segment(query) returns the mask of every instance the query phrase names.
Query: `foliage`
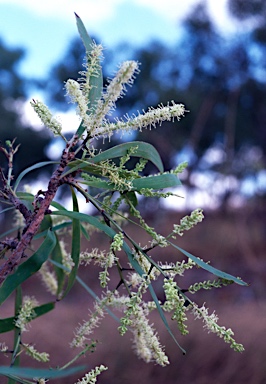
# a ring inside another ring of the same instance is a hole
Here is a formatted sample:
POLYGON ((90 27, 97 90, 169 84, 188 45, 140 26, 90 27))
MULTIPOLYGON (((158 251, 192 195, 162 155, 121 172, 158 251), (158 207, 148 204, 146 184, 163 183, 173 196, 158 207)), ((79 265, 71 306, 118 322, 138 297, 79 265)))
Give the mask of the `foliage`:
MULTIPOLYGON (((45 154, 45 148, 51 140, 47 131, 37 132, 22 123, 22 114, 21 109, 26 98, 26 88, 30 81, 21 77, 18 73, 17 67, 24 56, 24 51, 21 49, 9 49, 0 39, 0 124, 1 128, 0 133, 0 142, 4 143, 10 136, 10 132, 12 132, 12 137, 16 138, 17 142, 24 148, 24 151, 18 151, 16 158, 17 159, 14 170, 14 174, 17 175, 22 171, 22 169, 40 161, 48 159, 45 154), (30 141, 31 157, 27 156, 25 149, 29 144, 29 139, 30 141)), ((3 165, 3 158, 0 154, 0 161, 3 165)))
MULTIPOLYGON (((15 226, 1 235, 0 250, 3 261, 0 270, 0 304, 4 303, 15 290, 15 316, 0 320, 0 333, 14 331, 14 345, 13 349, 1 343, 1 353, 11 356, 10 367, 0 367, 0 374, 10 378, 10 383, 43 383, 48 379, 70 375, 87 367, 69 368, 79 357, 94 350, 97 343, 91 336, 103 317, 108 314, 118 321, 118 330, 122 336, 130 330, 133 335, 133 346, 138 356, 147 362, 155 362, 162 366, 169 364, 169 360, 149 319, 150 312, 156 309, 167 330, 181 350, 185 354, 169 326, 165 312, 170 312, 181 334, 188 334, 186 322, 188 312, 202 320, 206 329, 217 334, 235 350, 241 352, 245 348, 234 340, 232 330, 219 325, 216 313, 209 314, 206 304, 200 306, 189 296, 203 289, 219 288, 233 283, 247 285, 244 281, 219 270, 179 247, 174 240, 203 220, 202 209, 197 209, 173 226, 172 232, 166 235, 160 234, 145 221, 137 207, 140 196, 150 198, 167 198, 171 193, 166 189, 181 185, 178 175, 185 169, 185 163, 170 171, 165 171, 159 154, 153 146, 144 142, 128 142, 112 147, 105 151, 95 150, 94 143, 101 138, 111 139, 114 132, 121 131, 149 129, 166 121, 179 120, 185 113, 185 106, 172 101, 165 106, 161 104, 156 108, 149 108, 147 112, 110 121, 108 117, 114 109, 116 101, 125 94, 126 86, 132 84, 139 69, 139 62, 125 61, 103 91, 103 80, 101 64, 102 46, 94 43, 88 35, 80 18, 76 15, 77 26, 86 50, 86 61, 79 82, 69 78, 65 85, 67 94, 76 105, 81 122, 74 135, 68 141, 64 136, 60 123, 42 102, 33 100, 31 105, 42 121, 54 135, 59 136, 65 143, 65 148, 51 177, 46 191, 40 190, 35 196, 28 191, 22 191, 22 180, 28 172, 46 166, 49 162, 37 164, 25 170, 14 181, 13 172, 13 163, 17 148, 14 141, 7 141, 1 150, 8 162, 8 172, 0 171, 1 187, 0 195, 3 203, 7 205, 6 210, 15 210, 17 217, 15 226), (47 367, 50 356, 45 352, 40 352, 32 345, 23 341, 30 322, 54 309, 56 301, 65 299, 76 281, 80 282, 95 299, 94 307, 89 318, 76 328, 71 346, 75 349, 81 348, 74 358, 61 367, 38 369, 19 367, 19 355, 24 352, 47 367), (40 305, 33 296, 23 295, 24 284, 33 274, 38 274, 55 300, 40 305), (91 268, 91 263, 100 266, 99 281, 103 294, 98 296, 77 276, 81 264, 91 268), (195 267, 202 268, 216 276, 216 280, 200 281, 186 289, 180 287, 177 283, 186 271, 195 267), (94 231, 100 231, 111 240, 108 252, 100 249, 82 250, 81 238, 88 242, 94 231), (159 262, 150 256, 150 251, 170 246, 186 258, 175 263, 159 262), (54 200, 55 195, 63 185, 68 186, 72 195, 73 207, 72 212, 54 200), (144 247, 131 237, 124 227, 126 222, 136 225, 149 236, 149 241, 144 247), (80 212, 77 196, 78 191, 95 209, 98 215, 92 215, 80 212), (162 278, 165 301, 160 303, 153 285, 162 278), (148 162, 157 168, 158 173, 143 177, 143 172, 148 162), (64 238, 71 236, 71 253, 67 252, 64 238), (115 282, 111 276, 111 269, 116 269, 119 277, 115 282), (127 217, 124 207, 129 209, 131 217, 127 217), (115 314, 122 311, 120 319, 115 314)), ((84 376, 79 383, 94 383, 97 376, 107 368, 101 365, 84 376)))

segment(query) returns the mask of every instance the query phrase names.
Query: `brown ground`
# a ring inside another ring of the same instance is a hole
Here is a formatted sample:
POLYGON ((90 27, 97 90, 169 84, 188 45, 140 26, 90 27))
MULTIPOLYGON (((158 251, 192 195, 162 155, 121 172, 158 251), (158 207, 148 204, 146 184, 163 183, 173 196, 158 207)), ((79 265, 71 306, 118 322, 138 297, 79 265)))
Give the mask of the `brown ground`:
MULTIPOLYGON (((120 337, 117 331, 117 323, 111 318, 106 318, 95 336, 99 342, 95 353, 79 360, 80 364, 88 364, 90 368, 103 363, 110 368, 100 376, 98 383, 119 384, 143 384, 179 383, 186 384, 206 384, 210 383, 221 384, 261 384, 266 383, 266 319, 265 280, 266 264, 265 217, 263 212, 250 212, 208 213, 203 223, 185 235, 178 243, 182 247, 205 260, 211 260, 211 264, 234 275, 240 276, 251 284, 248 288, 233 285, 218 291, 205 292, 204 296, 198 296, 198 303, 206 302, 211 310, 215 309, 220 319, 220 323, 235 330, 236 340, 244 344, 246 351, 241 354, 235 352, 219 338, 202 330, 202 325, 200 321, 189 320, 190 335, 180 337, 173 323, 171 327, 181 344, 188 352, 184 357, 162 325, 158 316, 153 316, 152 320, 158 327, 161 340, 171 361, 170 366, 163 368, 150 364, 146 364, 137 359, 130 346, 130 334, 120 337)), ((51 353, 53 366, 62 365, 71 358, 72 351, 67 347, 72 338, 73 330, 77 324, 86 318, 92 300, 80 286, 76 285, 65 301, 57 303, 56 310, 34 321, 27 337, 29 342, 34 341, 38 349, 51 353)), ((151 222, 165 234, 167 226, 179 220, 180 214, 175 215, 166 213, 162 217, 150 217, 151 222)), ((34 277, 24 290, 26 294, 36 294, 41 301, 50 299, 42 293, 37 285, 37 281, 34 277)), ((181 259, 181 255, 166 249, 162 249, 152 256, 157 259, 181 259)), ((73 384, 82 374, 72 378, 50 381, 56 384, 73 384)), ((12 315, 11 301, 1 310, 1 318, 12 315)), ((96 284, 90 281, 89 270, 85 270, 80 274, 90 287, 96 284)), ((198 277, 191 273, 182 283, 182 287, 186 286, 198 277)), ((101 233, 97 235, 92 242, 103 242, 101 233)), ((0 355, 0 365, 7 364, 9 360, 0 355)), ((0 336, 0 341, 8 339, 8 335, 4 334, 0 336)), ((202 275, 203 280, 211 277, 208 275, 202 275)), ((0 384, 7 382, 2 378, 0 384)), ((200 269, 195 273, 201 273, 200 269)))

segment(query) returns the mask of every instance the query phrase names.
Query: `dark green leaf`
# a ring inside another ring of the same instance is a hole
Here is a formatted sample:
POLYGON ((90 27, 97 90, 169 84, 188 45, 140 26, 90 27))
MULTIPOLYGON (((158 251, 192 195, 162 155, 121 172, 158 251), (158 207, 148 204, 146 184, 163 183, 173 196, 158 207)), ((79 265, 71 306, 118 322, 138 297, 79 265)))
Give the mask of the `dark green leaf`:
POLYGON ((186 352, 180 345, 177 341, 170 328, 164 314, 157 297, 155 292, 151 284, 149 284, 148 288, 155 303, 158 310, 160 316, 167 330, 173 339, 180 349, 185 356, 186 352))
POLYGON ((136 207, 138 203, 137 196, 136 198, 136 193, 132 191, 128 192, 125 193, 125 198, 129 200, 134 207, 136 207))
MULTIPOLYGON (((20 364, 20 359, 21 359, 20 355, 21 345, 20 347, 21 335, 21 330, 17 328, 14 330, 13 349, 12 357, 11 362, 12 360, 13 364, 14 367, 18 367, 20 364)), ((22 288, 20 284, 16 289, 15 296, 15 318, 19 314, 22 304, 22 288)), ((16 384, 13 380, 9 380, 8 384, 16 384)))
POLYGON ((132 183, 134 190, 146 189, 153 189, 155 190, 180 186, 181 184, 180 180, 178 178, 175 174, 163 174, 161 175, 157 175, 135 179, 132 183))
POLYGON ((75 219, 86 222, 88 223, 107 234, 109 237, 113 238, 113 237, 116 233, 116 232, 105 224, 103 224, 100 220, 95 217, 85 214, 77 212, 65 211, 55 211, 50 214, 55 215, 56 215, 69 217, 73 219, 75 219))
POLYGON ((101 153, 92 158, 84 160, 85 159, 75 160, 68 165, 76 168, 72 169, 71 168, 71 172, 76 169, 82 169, 86 172, 91 173, 95 173, 95 168, 93 165, 105 160, 117 158, 125 156, 132 147, 137 147, 136 151, 130 156, 137 157, 146 159, 150 161, 158 168, 160 172, 164 171, 163 163, 158 152, 151 144, 143 142, 136 141, 134 142, 129 142, 120 144, 101 153))
POLYGON ((77 27, 81 38, 87 52, 87 53, 91 53, 93 44, 93 42, 86 29, 80 17, 76 14, 75 13, 77 27))
POLYGON ((95 163, 106 160, 114 158, 118 158, 127 155, 129 150, 133 147, 137 147, 135 152, 130 156, 137 157, 146 159, 150 161, 158 168, 161 173, 165 170, 163 166, 162 161, 158 152, 151 144, 143 142, 135 141, 133 142, 129 142, 120 144, 101 153, 92 158, 92 162, 95 163))
POLYGON ((42 265, 47 259, 49 255, 52 251, 56 243, 55 234, 49 230, 45 239, 37 251, 28 259, 24 263, 19 265, 17 269, 13 274, 8 276, 0 288, 0 304, 2 304, 16 288, 26 280, 40 269, 42 265))
POLYGON ((0 375, 4 375, 5 376, 9 375, 16 376, 23 378, 32 378, 36 377, 40 378, 43 377, 48 379, 51 378, 55 378, 66 377, 77 373, 78 372, 86 370, 87 367, 84 364, 83 366, 79 366, 62 370, 50 369, 42 369, 28 368, 12 367, 0 366, 0 375))
POLYGON ((174 244, 169 241, 167 242, 177 249, 186 256, 195 262, 197 265, 211 273, 223 279, 230 280, 236 283, 237 284, 244 286, 248 286, 248 284, 239 278, 234 277, 234 276, 227 273, 221 271, 209 265, 201 260, 197 257, 193 255, 174 244))
MULTIPOLYGON (((179 178, 174 174, 164 174, 160 175, 157 175, 146 177, 135 178, 132 182, 133 191, 139 191, 142 189, 150 189, 157 190, 179 186, 181 185, 179 178)), ((87 181, 87 180, 82 181, 82 183, 95 188, 111 190, 115 191, 117 188, 115 184, 109 182, 99 178, 99 179, 95 180, 91 180, 87 181)))
MULTIPOLYGON (((74 218, 72 220, 72 242, 71 257, 74 263, 74 265, 69 276, 68 283, 66 290, 64 293, 64 297, 66 296, 72 287, 75 281, 78 270, 79 265, 80 247, 80 222, 78 219, 74 218)), ((72 191, 73 211, 78 213, 79 212, 78 201, 75 193, 73 189, 71 189, 72 191)))
MULTIPOLYGON (((101 97, 103 86, 103 77, 101 68, 99 62, 99 70, 98 75, 91 76, 90 81, 91 88, 88 95, 88 107, 92 113, 95 109, 98 101, 101 97)), ((88 56, 92 51, 93 42, 88 33, 82 21, 79 16, 75 14, 76 18, 77 27, 81 38, 85 47, 88 56)), ((81 123, 78 129, 77 134, 80 138, 85 129, 81 121, 81 123)), ((90 66, 90 61, 88 57, 88 66, 90 66)))
MULTIPOLYGON (((22 200, 27 200, 25 201, 33 202, 34 200, 34 195, 30 193, 24 192, 17 192, 17 196, 22 200)), ((51 206, 52 206, 59 210, 65 210, 64 206, 59 203, 55 201, 53 201, 51 202, 51 206)))
MULTIPOLYGON (((65 279, 65 275, 62 269, 55 266, 54 270, 55 270, 57 281, 58 286, 57 289, 57 295, 59 296, 63 288, 65 279)), ((59 263, 62 263, 62 253, 61 248, 58 237, 55 233, 56 240, 56 244, 52 252, 51 253, 51 259, 59 263)))
POLYGON ((96 181, 96 179, 88 181, 86 180, 82 180, 82 183, 91 187, 100 189, 115 190, 116 190, 116 188, 115 184, 109 182, 99 178, 96 181))
POLYGON ((20 174, 17 178, 16 181, 14 185, 14 192, 17 189, 20 182, 25 175, 30 172, 34 170, 45 166, 54 164, 58 164, 58 162, 54 161, 44 161, 46 162, 41 162, 27 168, 22 172, 20 174))
POLYGON ((52 226, 52 220, 50 215, 45 215, 42 221, 40 226, 39 231, 45 231, 49 230, 52 226))
MULTIPOLYGON (((3 333, 8 332, 16 328, 15 325, 15 317, 9 317, 11 318, 0 319, 0 333, 3 333)), ((55 304, 54 302, 50 302, 34 308, 33 310, 34 310, 35 315, 34 319, 41 316, 50 311, 53 309, 54 309, 55 304)))

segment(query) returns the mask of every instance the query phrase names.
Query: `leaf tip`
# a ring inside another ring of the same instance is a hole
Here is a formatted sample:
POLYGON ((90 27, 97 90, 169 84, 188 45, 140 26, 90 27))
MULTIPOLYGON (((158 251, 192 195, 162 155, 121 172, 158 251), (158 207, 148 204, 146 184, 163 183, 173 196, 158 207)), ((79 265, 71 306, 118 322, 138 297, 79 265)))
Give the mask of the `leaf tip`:
POLYGON ((75 11, 74 13, 76 17, 76 18, 80 18, 75 11))

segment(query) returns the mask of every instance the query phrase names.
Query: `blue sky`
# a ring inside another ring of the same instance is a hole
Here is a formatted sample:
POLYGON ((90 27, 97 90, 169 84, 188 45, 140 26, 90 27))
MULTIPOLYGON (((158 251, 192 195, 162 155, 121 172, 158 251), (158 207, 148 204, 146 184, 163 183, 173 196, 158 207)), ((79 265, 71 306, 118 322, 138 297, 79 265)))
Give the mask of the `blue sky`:
MULTIPOLYGON (((23 0, 0 0, 0 37, 9 47, 24 47, 27 51, 26 56, 20 67, 21 74, 31 77, 44 77, 47 73, 52 64, 56 63, 63 55, 69 43, 73 37, 77 36, 77 32, 74 15, 74 11, 81 17, 89 33, 97 36, 106 49, 111 48, 118 43, 124 41, 130 42, 136 45, 145 44, 150 40, 156 38, 170 43, 175 41, 178 35, 178 24, 198 0, 74 0, 49 0, 43 1, 23 0)), ((213 2, 205 0, 209 3, 211 12, 216 15, 219 23, 223 24, 225 0, 221 0, 213 2)))
MULTIPOLYGON (((26 55, 20 67, 21 74, 31 78, 45 78, 53 64, 57 63, 64 54, 71 40, 78 35, 75 20, 74 11, 81 17, 89 33, 94 36, 98 37, 98 42, 102 43, 106 49, 113 49, 117 44, 125 41, 137 45, 146 45, 150 39, 157 39, 171 43, 175 42, 180 32, 177 26, 199 0, 46 0, 42 1, 34 0, 0 0, 0 38, 10 47, 25 47, 26 55)), ((232 22, 225 10, 226 0, 205 0, 209 7, 210 12, 220 30, 226 33, 245 27, 232 22)), ((38 118, 34 113, 27 100, 20 108, 22 121, 38 129, 43 129, 38 118)), ((72 130, 80 124, 74 111, 59 115, 65 131, 72 130)), ((206 195, 206 202, 210 207, 210 196, 206 195)), ((30 98, 43 99, 31 93, 30 98)), ((199 199, 204 206, 202 193, 199 199)), ((197 196, 193 196, 194 203, 198 200, 197 196)), ((190 202, 184 199, 184 205, 190 202)), ((57 152, 51 147, 51 152, 57 152)), ((185 190, 182 195, 186 195, 185 190)))

